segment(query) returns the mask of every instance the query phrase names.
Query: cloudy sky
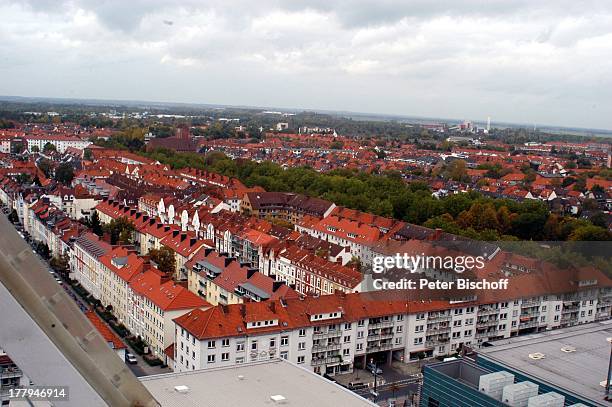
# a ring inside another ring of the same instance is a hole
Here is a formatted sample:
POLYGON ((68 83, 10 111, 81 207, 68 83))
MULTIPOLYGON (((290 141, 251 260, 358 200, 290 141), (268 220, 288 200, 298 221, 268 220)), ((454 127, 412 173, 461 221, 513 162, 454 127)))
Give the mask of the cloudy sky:
POLYGON ((123 99, 323 109, 481 120, 491 115, 492 120, 612 129, 612 1, 538 0, 190 0, 179 1, 145 0, 60 0, 22 1, 0 0, 0 95, 123 99))

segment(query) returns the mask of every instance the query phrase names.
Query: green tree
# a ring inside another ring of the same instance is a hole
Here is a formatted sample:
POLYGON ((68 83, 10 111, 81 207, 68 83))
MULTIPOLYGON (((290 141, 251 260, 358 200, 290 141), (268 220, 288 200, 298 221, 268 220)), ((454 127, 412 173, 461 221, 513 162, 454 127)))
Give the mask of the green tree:
POLYGON ((19 222, 19 219, 17 211, 14 209, 13 209, 8 216, 8 220, 15 224, 19 222))
POLYGON ((608 241, 612 240, 612 234, 607 230, 601 227, 593 225, 588 225, 577 228, 569 237, 569 240, 576 241, 608 241))
POLYGON ((161 271, 165 273, 171 274, 175 272, 176 264, 174 252, 166 246, 164 246, 159 249, 150 249, 148 254, 153 262, 157 263, 157 268, 161 271))
POLYGON ((64 184, 65 185, 70 185, 74 177, 74 169, 71 163, 62 163, 55 169, 55 180, 64 184))
POLYGON ((93 233, 99 236, 103 236, 103 228, 97 211, 94 211, 89 220, 89 226, 92 230, 93 233))
POLYGON ((48 142, 44 145, 43 149, 43 153, 47 154, 52 153, 57 151, 56 146, 53 144, 49 142, 48 142))
POLYGON ((135 229, 133 222, 127 217, 121 217, 112 220, 104 226, 104 231, 110 234, 111 244, 123 244, 127 245, 132 244, 133 236, 135 229))

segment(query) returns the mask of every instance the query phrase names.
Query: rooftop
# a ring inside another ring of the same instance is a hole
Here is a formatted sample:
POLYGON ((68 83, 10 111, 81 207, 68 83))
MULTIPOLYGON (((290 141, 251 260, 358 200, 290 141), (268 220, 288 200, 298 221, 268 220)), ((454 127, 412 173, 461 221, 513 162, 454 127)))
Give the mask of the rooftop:
POLYGON ((612 336, 612 321, 602 322, 512 338, 491 342, 493 346, 480 349, 478 353, 490 360, 555 386, 582 396, 599 403, 603 402, 605 388, 600 383, 606 380, 611 351, 611 344, 609 340, 612 336), (545 356, 536 360, 529 356, 535 353, 540 353, 545 356))
POLYGON ((252 363, 223 368, 201 370, 187 373, 178 373, 141 377, 141 381, 163 407, 178 406, 182 407, 199 406, 232 406, 247 405, 251 407, 280 405, 297 407, 326 406, 376 406, 346 389, 302 368, 283 360, 273 360, 257 363, 252 363), (211 391, 211 389, 223 389, 223 391, 211 391))

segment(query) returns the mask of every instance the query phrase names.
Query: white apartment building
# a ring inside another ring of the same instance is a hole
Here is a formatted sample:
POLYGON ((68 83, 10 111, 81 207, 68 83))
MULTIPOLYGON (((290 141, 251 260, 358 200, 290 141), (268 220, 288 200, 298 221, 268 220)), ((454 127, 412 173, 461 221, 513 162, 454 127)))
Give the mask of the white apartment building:
POLYGON ((607 286, 598 286, 571 293, 538 296, 485 304, 475 301, 453 304, 441 301, 421 302, 407 302, 373 299, 372 294, 343 294, 259 303, 219 306, 203 311, 199 310, 186 314, 175 320, 175 371, 184 371, 224 366, 279 357, 304 366, 317 373, 333 375, 352 371, 354 366, 362 367, 373 359, 381 363, 397 360, 408 362, 421 358, 453 354, 465 346, 480 347, 485 341, 602 320, 611 318, 612 292, 607 281, 607 286))

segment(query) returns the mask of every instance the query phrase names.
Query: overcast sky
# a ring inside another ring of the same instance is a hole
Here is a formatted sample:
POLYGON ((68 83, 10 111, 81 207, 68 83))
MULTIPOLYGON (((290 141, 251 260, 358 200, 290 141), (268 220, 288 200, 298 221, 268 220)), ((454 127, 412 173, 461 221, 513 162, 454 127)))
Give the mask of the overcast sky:
POLYGON ((0 0, 0 95, 122 99, 323 109, 479 120, 505 121, 612 129, 612 1, 540 0, 212 0, 198 1, 128 0, 20 1, 0 0))

